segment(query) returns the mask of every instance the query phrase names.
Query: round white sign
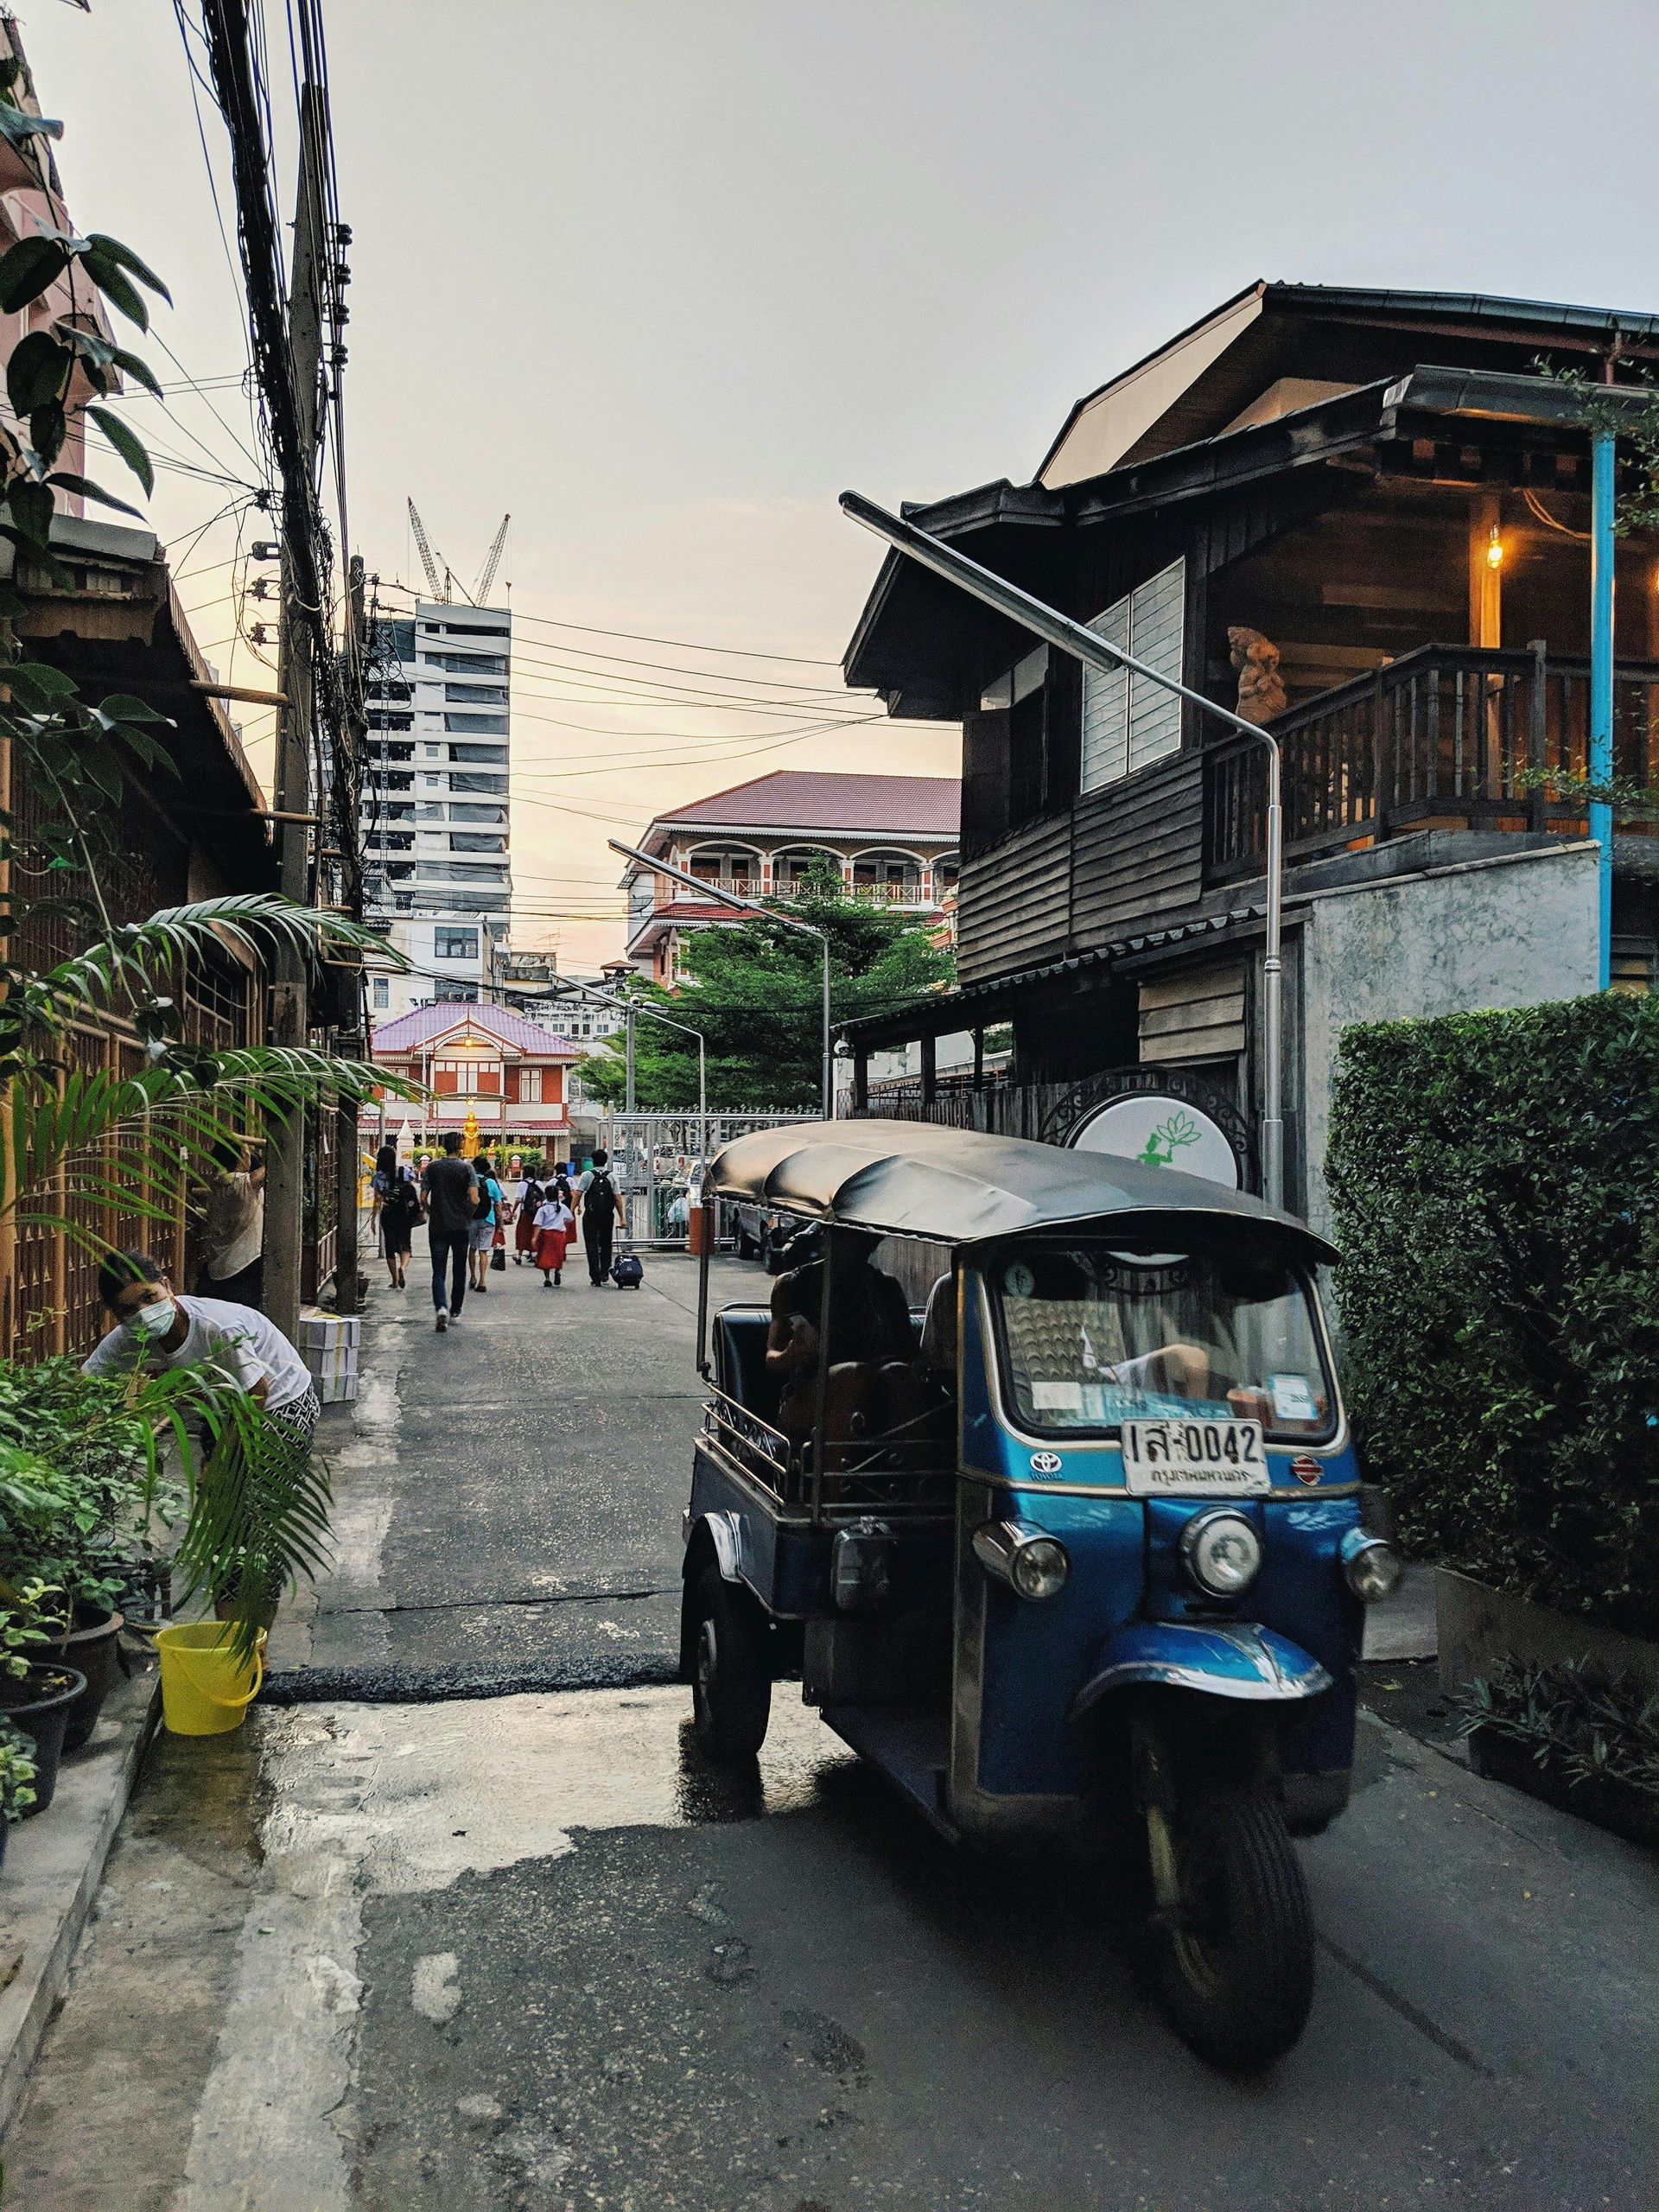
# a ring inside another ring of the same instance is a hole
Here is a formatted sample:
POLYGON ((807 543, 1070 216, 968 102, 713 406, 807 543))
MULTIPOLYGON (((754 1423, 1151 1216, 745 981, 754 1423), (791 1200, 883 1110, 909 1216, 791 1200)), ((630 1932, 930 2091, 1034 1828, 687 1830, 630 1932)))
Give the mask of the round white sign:
POLYGON ((1239 1166, 1232 1145, 1220 1126, 1198 1106, 1168 1096, 1135 1093, 1112 1099, 1089 1116, 1071 1135, 1071 1148, 1108 1154, 1201 1177, 1236 1191, 1240 1187, 1239 1166))

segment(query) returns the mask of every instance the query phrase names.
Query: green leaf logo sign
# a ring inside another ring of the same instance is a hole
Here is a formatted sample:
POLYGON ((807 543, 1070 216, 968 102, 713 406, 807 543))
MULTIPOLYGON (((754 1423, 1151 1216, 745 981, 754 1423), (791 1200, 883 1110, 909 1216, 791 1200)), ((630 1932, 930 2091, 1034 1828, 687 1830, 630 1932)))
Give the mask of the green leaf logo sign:
POLYGON ((1145 1147, 1136 1157, 1143 1165, 1165 1166, 1173 1164, 1176 1151, 1199 1142, 1200 1132, 1197 1124, 1184 1109, 1177 1108, 1148 1135, 1145 1147))

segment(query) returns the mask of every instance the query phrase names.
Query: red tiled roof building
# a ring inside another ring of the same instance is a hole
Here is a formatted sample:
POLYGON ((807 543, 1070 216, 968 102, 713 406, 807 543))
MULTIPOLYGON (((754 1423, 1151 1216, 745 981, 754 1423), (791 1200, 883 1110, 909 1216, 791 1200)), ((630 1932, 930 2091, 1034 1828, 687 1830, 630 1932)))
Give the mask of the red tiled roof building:
MULTIPOLYGON (((390 1104, 388 1120, 407 1119, 433 1138, 449 1128, 464 1128, 470 1115, 475 1116, 481 1142, 536 1146, 569 1135, 565 1072, 582 1055, 568 1040, 511 1010, 486 1002, 439 1001, 423 1005, 374 1030, 372 1046, 373 1061, 429 1087, 436 1096, 423 1105, 390 1104)), ((378 1122, 378 1108, 365 1111, 365 1128, 378 1122)))
MULTIPOLYGON (((639 847, 741 898, 789 897, 802 880, 827 864, 838 871, 849 893, 927 915, 948 916, 955 906, 961 784, 947 778, 784 771, 768 774, 655 817, 639 847)), ((732 908, 705 901, 672 879, 632 863, 623 880, 631 901, 627 957, 662 982, 673 981, 678 946, 688 929, 732 918, 732 908)))

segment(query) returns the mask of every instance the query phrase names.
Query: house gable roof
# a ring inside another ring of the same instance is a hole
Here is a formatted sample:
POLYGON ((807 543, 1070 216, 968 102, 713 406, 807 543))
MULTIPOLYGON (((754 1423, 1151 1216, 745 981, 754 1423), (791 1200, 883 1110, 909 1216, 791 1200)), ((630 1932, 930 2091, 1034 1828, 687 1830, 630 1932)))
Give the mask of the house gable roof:
POLYGON ((1217 435, 1266 405, 1274 414, 1390 375, 1409 360, 1430 359, 1454 365, 1524 371, 1541 347, 1601 356, 1615 343, 1622 358, 1659 359, 1659 315, 1491 296, 1261 282, 1251 285, 1077 402, 1036 472, 1039 484, 1053 490, 1217 435))
POLYGON ((658 847, 679 829, 730 829, 954 839, 959 833, 961 786, 956 778, 779 771, 663 813, 652 821, 645 842, 658 847))
POLYGON ((525 1058, 542 1059, 575 1059, 582 1056, 565 1039, 513 1011, 484 1001, 437 1001, 417 1007, 392 1021, 377 1027, 372 1033, 372 1057, 381 1059, 397 1058, 458 1037, 469 1031, 480 1039, 497 1043, 525 1058))

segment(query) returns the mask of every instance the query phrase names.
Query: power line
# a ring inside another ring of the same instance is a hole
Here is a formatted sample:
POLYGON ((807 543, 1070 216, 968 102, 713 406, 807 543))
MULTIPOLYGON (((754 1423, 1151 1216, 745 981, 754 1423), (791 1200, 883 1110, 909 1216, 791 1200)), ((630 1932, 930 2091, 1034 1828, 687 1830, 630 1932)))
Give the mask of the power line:
MULTIPOLYGON (((842 664, 836 660, 785 655, 765 651, 727 647, 681 639, 525 614, 513 608, 513 622, 525 622, 539 627, 568 630, 709 653, 810 666, 839 667, 842 664)), ((392 579, 382 587, 402 593, 414 601, 426 596, 392 579)))

